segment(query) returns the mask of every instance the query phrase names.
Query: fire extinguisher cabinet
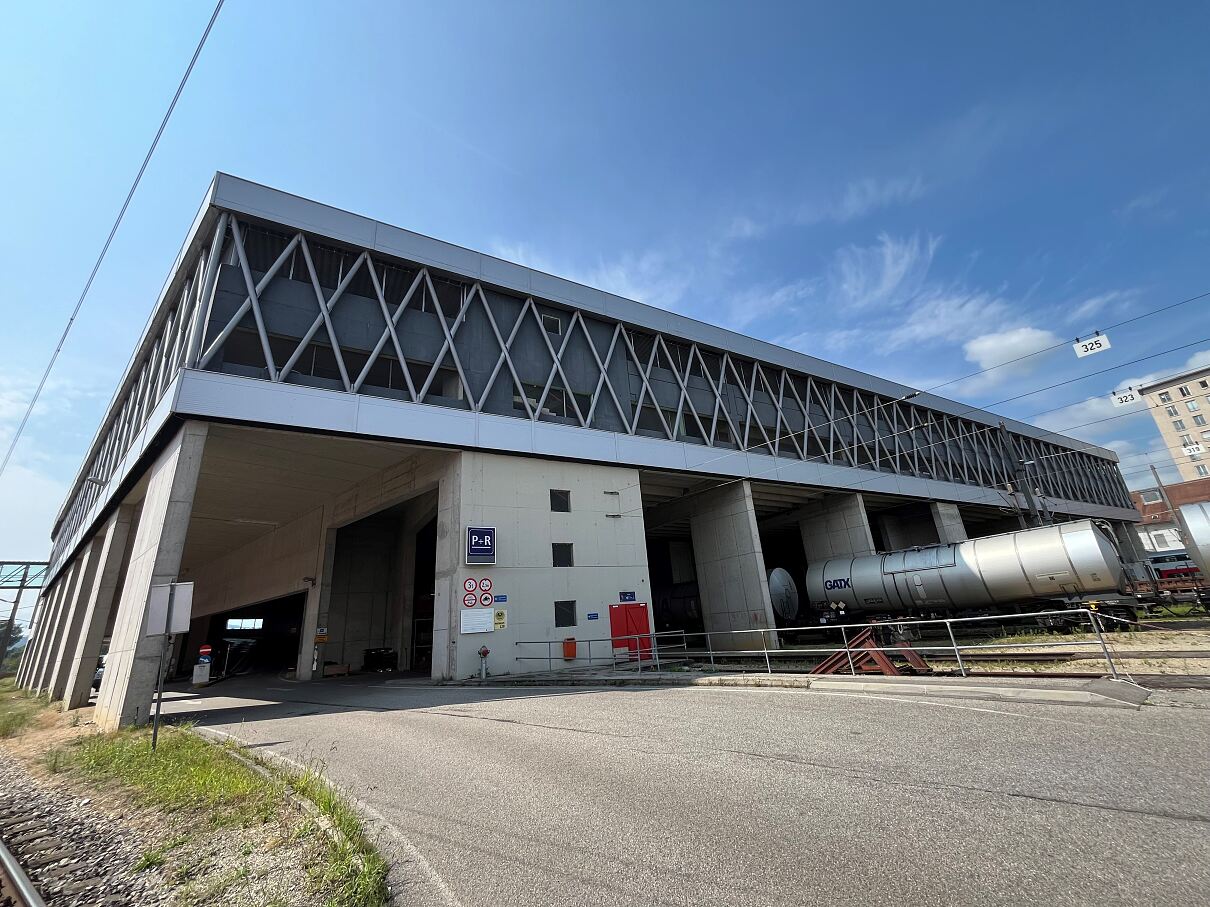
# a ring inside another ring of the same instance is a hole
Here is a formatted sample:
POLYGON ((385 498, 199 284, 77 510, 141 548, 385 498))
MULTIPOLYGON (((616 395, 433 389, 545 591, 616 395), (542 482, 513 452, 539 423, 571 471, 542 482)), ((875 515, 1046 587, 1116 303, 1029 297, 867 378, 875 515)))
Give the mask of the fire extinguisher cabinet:
POLYGON ((577 656, 577 646, 575 637, 568 637, 563 640, 562 648, 563 650, 563 658, 566 660, 575 660, 577 656))

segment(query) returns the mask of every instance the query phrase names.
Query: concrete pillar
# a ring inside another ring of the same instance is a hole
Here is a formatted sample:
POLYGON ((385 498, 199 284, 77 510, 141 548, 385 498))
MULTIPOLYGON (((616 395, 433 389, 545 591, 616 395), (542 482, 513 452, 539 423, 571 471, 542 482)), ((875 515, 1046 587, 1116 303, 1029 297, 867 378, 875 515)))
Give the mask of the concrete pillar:
POLYGON ((461 606, 461 577, 464 571, 464 552, 462 534, 462 473, 465 454, 451 457, 446 471, 439 480, 436 552, 432 664, 431 676, 435 679, 452 679, 457 677, 458 610, 461 606))
POLYGON ((318 626, 326 627, 331 592, 337 533, 337 529, 325 529, 320 535, 315 580, 308 588, 300 637, 298 661, 296 667, 296 680, 311 681, 316 673, 322 678, 324 645, 314 642, 318 626))
POLYGON ((863 497, 860 493, 830 497, 804 510, 799 522, 804 551, 808 563, 836 557, 851 557, 877 553, 873 539, 863 497))
MULTIPOLYGON (((743 481, 726 485, 696 497, 690 525, 704 625, 707 632, 773 628, 775 623, 750 483, 743 481)), ((777 645, 776 634, 769 633, 711 637, 713 649, 749 649, 777 645)))
POLYGON ((33 680, 32 689, 40 693, 48 691, 53 659, 63 635, 63 626, 68 603, 76 594, 82 570, 82 557, 78 556, 72 562, 63 576, 62 586, 55 598, 54 605, 47 622, 45 638, 38 657, 37 672, 33 680))
POLYGON ((41 656, 46 646, 55 605, 62 592, 65 574, 61 574, 59 578, 46 589, 40 600, 38 611, 33 620, 34 632, 23 655, 21 685, 24 689, 35 690, 41 656))
POLYGON ((61 699, 64 693, 67 677, 74 660, 84 617, 92 591, 96 572, 104 544, 104 531, 95 534, 81 554, 81 566, 78 580, 71 596, 64 605, 61 638, 51 658, 47 695, 53 701, 61 699))
POLYGON ((929 504, 940 542, 944 544, 956 543, 968 540, 968 535, 960 512, 956 504, 946 502, 934 501, 929 504))
POLYGON ((137 505, 123 504, 112 514, 100 533, 101 548, 91 587, 85 590, 87 595, 83 612, 80 633, 65 680, 63 693, 64 709, 69 710, 83 707, 88 704, 92 682, 119 583, 131 525, 137 505))
POLYGON ((177 579, 207 434, 206 423, 187 421, 148 470, 146 491, 124 581, 107 659, 106 674, 96 708, 95 721, 103 731, 147 721, 157 679, 162 639, 144 637, 149 587, 177 579))
POLYGON ((27 639, 18 668, 16 680, 18 688, 26 689, 28 685, 28 680, 36 660, 36 652, 41 640, 41 633, 42 621, 50 598, 53 592, 53 586, 44 588, 40 592, 31 616, 30 625, 30 634, 27 639))

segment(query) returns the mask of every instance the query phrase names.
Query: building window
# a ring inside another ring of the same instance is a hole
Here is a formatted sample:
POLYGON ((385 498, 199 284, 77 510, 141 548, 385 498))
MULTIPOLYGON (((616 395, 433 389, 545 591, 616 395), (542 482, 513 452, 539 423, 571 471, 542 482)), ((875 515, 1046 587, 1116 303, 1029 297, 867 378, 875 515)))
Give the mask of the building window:
POLYGON ((1153 535, 1153 540, 1156 548, 1168 548, 1168 540, 1166 534, 1163 532, 1155 532, 1153 535))
POLYGON ((1200 404, 1195 400, 1190 400, 1186 401, 1186 406, 1189 412, 1197 412, 1200 408, 1200 404))
POLYGON ((1201 432, 1201 440, 1210 440, 1210 430, 1201 432))
POLYGON ((577 626, 576 603, 573 599, 569 601, 554 601, 555 627, 572 627, 577 626))
POLYGON ((1186 428, 1185 424, 1183 420, 1178 419, 1173 421, 1173 426, 1174 430, 1179 431, 1184 431, 1186 428))
POLYGON ((1203 464, 1199 464, 1196 467, 1197 476, 1201 477, 1210 477, 1210 467, 1203 464))
POLYGON ((573 543, 552 543, 552 561, 554 567, 574 567, 573 547, 573 543))
POLYGON ((1162 494, 1157 490, 1148 490, 1140 493, 1140 498, 1143 504, 1147 504, 1162 503, 1162 494))
POLYGON ((564 490, 550 489, 550 508, 552 512, 570 512, 570 490, 564 490))
POLYGON ((1170 417, 1174 418, 1178 416, 1179 412, 1178 408, 1174 405, 1166 406, 1166 414, 1170 417))
POLYGON ((1184 446, 1188 446, 1194 444, 1191 435, 1187 434, 1182 434, 1180 437, 1180 443, 1184 446))
POLYGON ((557 335, 561 334, 561 318, 551 315, 545 313, 542 317, 543 328, 549 333, 557 335))
POLYGON ((1159 394, 1159 399, 1161 403, 1167 404, 1172 402, 1172 396, 1170 392, 1166 391, 1159 394))
POLYGON ((1199 381, 1199 385, 1202 389, 1206 389, 1210 388, 1210 380, 1203 379, 1199 381))
POLYGON ((1188 387, 1183 385, 1178 388, 1181 397, 1188 397, 1192 395, 1188 387))
POLYGON ((226 620, 226 630, 259 630, 263 628, 263 618, 234 618, 226 620))
POLYGON ((1205 426, 1207 423, 1205 415, 1198 414, 1193 417, 1193 421, 1195 425, 1199 426, 1205 426))

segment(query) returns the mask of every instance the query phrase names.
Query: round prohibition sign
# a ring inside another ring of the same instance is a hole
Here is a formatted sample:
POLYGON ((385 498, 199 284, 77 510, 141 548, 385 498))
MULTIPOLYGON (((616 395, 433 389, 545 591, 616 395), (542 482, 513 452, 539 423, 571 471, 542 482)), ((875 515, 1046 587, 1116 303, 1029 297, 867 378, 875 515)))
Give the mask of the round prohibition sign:
POLYGON ((470 608, 475 606, 476 602, 476 594, 473 592, 467 592, 464 596, 463 603, 465 607, 470 608))
POLYGON ((491 592, 493 585, 492 581, 488 576, 483 578, 478 581, 478 588, 480 592, 491 592))
POLYGON ((491 607, 494 603, 493 595, 489 592, 484 592, 479 595, 479 604, 484 607, 491 607))
POLYGON ((473 578, 468 578, 463 582, 464 591, 471 593, 475 592, 477 588, 477 581, 473 578))

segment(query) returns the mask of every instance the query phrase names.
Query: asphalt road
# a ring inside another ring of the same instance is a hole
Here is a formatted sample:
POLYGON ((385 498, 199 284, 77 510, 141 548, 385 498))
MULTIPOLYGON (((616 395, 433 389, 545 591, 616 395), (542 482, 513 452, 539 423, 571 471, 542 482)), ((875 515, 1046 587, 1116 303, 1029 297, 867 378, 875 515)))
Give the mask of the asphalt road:
POLYGON ((227 682, 198 695, 178 693, 167 710, 300 760, 322 760, 327 774, 390 822, 405 904, 518 905, 1047 905, 1205 905, 1210 895, 1210 693, 1165 694, 1168 705, 1126 710, 726 688, 503 689, 441 688, 346 681, 300 684, 260 679, 227 682))

